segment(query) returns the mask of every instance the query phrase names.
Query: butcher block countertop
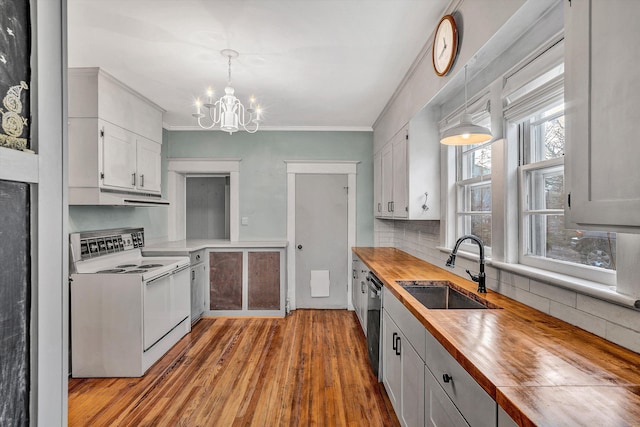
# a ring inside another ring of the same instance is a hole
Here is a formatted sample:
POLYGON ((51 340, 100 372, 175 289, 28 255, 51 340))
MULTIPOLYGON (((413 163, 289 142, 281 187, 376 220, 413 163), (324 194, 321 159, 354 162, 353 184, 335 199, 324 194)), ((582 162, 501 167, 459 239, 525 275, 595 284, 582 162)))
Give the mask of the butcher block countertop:
POLYGON ((476 293, 477 284, 394 248, 371 248, 359 247, 352 250, 425 327, 520 426, 640 426, 640 354, 630 351, 590 333, 490 290, 485 295, 476 293), (492 310, 428 310, 398 284, 396 280, 447 280, 500 307, 492 310))

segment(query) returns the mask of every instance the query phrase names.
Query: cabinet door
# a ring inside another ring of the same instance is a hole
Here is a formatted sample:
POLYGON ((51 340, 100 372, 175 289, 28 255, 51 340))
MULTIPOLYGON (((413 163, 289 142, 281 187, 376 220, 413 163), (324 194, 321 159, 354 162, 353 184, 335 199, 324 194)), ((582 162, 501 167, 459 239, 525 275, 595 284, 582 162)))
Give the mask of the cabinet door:
POLYGON ((425 421, 424 425, 430 427, 467 427, 469 426, 451 400, 440 386, 428 368, 424 368, 424 397, 425 421))
POLYGON ((205 305, 205 285, 206 265, 202 262, 191 267, 191 320, 192 322, 200 318, 206 308, 205 305))
POLYGON ((360 301, 360 293, 359 286, 360 276, 359 274, 361 262, 357 256, 353 255, 352 268, 352 289, 351 298, 355 313, 359 315, 360 301))
POLYGON ((424 371, 425 367, 424 363, 418 354, 402 335, 399 345, 402 370, 401 401, 401 412, 399 418, 404 426, 424 426, 424 376, 420 374, 424 371))
POLYGON ((381 216, 383 211, 382 206, 382 155, 380 151, 374 155, 373 162, 374 181, 373 185, 374 203, 374 216, 377 217, 381 216))
POLYGON ((640 31, 637 19, 640 14, 640 2, 624 0, 565 1, 565 67, 566 149, 565 164, 566 190, 570 199, 565 208, 566 220, 569 226, 585 228, 592 226, 602 229, 614 229, 625 226, 637 228, 618 230, 629 232, 640 232, 640 168, 637 163, 640 156, 640 144, 636 143, 640 111, 637 104, 640 97, 640 80, 634 71, 638 66, 640 31))
POLYGON ((356 289, 358 295, 359 303, 358 302, 360 313, 360 319, 361 325, 366 337, 367 333, 368 311, 367 313, 368 305, 368 291, 369 293, 368 285, 366 280, 366 276, 360 275, 356 289))
POLYGON ((280 287, 281 282, 280 259, 280 252, 276 251, 269 251, 257 252, 248 252, 248 310, 280 310, 280 287))
POLYGON ((408 214, 407 193, 407 134, 403 132, 398 137, 392 144, 393 170, 392 208, 392 214, 394 218, 407 218, 408 214))
POLYGON ((382 337, 382 355, 383 377, 383 382, 390 400, 397 415, 401 413, 401 389, 402 369, 400 357, 397 351, 397 344, 400 339, 400 331, 383 308, 382 337))
POLYGON ((210 310, 239 310, 243 309, 242 302, 243 262, 243 253, 238 251, 231 252, 210 252, 210 310))
POLYGON ((171 275, 171 326, 172 328, 179 323, 190 316, 191 308, 190 271, 189 267, 184 267, 183 269, 176 272, 171 275))
POLYGON ((134 189, 136 178, 136 140, 134 135, 130 132, 106 122, 101 122, 102 156, 102 170, 103 178, 102 182, 103 186, 119 188, 120 189, 134 189))
POLYGON ((381 160, 381 186, 382 208, 381 217, 392 217, 393 185, 393 149, 392 144, 388 144, 382 149, 381 160))
POLYGON ((161 192, 161 144, 155 142, 138 136, 136 149, 137 169, 136 189, 147 192, 161 192))

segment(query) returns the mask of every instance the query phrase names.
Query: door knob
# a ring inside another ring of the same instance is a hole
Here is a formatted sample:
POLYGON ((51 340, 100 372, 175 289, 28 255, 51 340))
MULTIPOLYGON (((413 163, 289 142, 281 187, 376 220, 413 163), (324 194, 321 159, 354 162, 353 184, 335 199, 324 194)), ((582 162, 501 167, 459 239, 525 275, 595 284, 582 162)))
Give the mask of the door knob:
POLYGON ((297 248, 301 250, 302 249, 302 245, 298 245, 297 248))

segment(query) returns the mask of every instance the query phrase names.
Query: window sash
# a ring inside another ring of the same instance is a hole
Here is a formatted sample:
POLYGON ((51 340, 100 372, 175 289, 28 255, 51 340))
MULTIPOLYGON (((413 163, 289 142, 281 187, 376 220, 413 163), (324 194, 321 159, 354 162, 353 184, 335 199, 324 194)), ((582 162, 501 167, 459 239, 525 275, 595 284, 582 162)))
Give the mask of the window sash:
MULTIPOLYGON (((530 244, 541 244, 535 240, 539 237, 530 232, 530 221, 534 220, 535 216, 542 216, 541 221, 546 221, 551 216, 564 216, 564 209, 531 209, 531 187, 529 183, 529 176, 536 171, 551 170, 556 174, 559 167, 564 171, 564 158, 552 159, 518 167, 519 195, 519 263, 525 265, 588 280, 592 280, 609 285, 615 286, 616 274, 615 270, 608 270, 568 261, 550 258, 546 257, 546 241, 542 249, 543 254, 541 256, 529 253, 530 244)), ((540 198, 540 192, 536 195, 540 198)))

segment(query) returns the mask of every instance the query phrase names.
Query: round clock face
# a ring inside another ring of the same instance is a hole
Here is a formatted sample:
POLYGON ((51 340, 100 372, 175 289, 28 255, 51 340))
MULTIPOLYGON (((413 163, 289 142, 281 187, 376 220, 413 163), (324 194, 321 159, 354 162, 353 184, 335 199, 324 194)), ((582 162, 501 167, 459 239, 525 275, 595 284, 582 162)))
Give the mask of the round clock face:
POLYGON ((433 44, 432 57, 434 69, 438 76, 443 76, 448 73, 452 66, 457 53, 457 45, 458 39, 455 21, 451 15, 445 15, 440 21, 436 30, 433 44))

